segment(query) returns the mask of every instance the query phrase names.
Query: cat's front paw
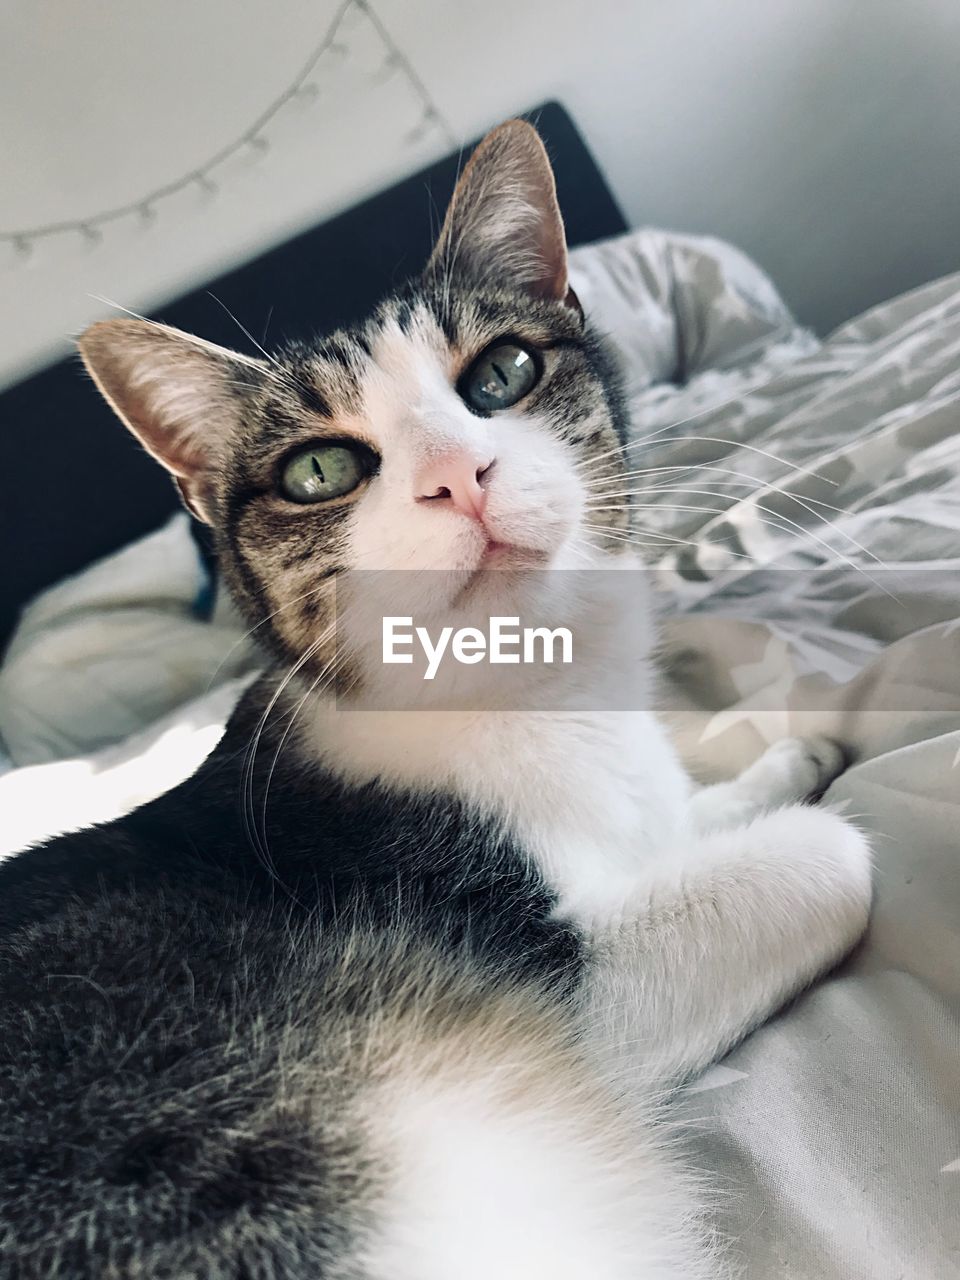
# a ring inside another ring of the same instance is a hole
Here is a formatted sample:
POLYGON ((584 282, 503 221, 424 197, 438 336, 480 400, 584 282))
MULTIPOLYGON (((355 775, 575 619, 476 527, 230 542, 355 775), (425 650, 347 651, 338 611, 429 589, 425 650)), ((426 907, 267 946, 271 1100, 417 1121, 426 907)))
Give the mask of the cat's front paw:
POLYGON ((847 761, 843 750, 838 743, 822 735, 807 737, 790 737, 773 744, 740 778, 741 785, 753 792, 769 807, 779 807, 801 801, 819 798, 846 767, 847 761))

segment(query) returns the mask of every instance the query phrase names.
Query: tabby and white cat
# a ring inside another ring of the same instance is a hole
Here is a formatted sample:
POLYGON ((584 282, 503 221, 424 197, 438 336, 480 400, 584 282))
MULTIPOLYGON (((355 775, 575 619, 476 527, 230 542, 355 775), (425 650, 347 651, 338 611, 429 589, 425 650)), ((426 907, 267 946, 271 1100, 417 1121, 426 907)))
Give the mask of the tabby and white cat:
MULTIPOLYGON (((225 577, 273 665, 241 703, 219 747, 191 780, 124 819, 23 852, 0 870, 0 1275, 26 1277, 189 1277, 278 1280, 659 1280, 722 1275, 725 1263, 705 1239, 695 1188, 661 1138, 656 1109, 669 1088, 719 1055, 849 950, 865 928, 871 895, 869 848, 854 826, 802 800, 820 792, 843 766, 832 743, 784 741, 732 783, 696 790, 651 712, 552 705, 548 710, 442 708, 443 680, 416 711, 358 709, 357 697, 386 680, 379 650, 332 623, 336 583, 348 569, 416 570, 423 607, 442 617, 475 589, 498 606, 524 579, 499 569, 629 570, 623 409, 615 377, 568 284, 564 235, 548 161, 534 129, 515 121, 490 134, 466 167, 427 270, 359 327, 255 361, 152 323, 123 319, 95 325, 80 341, 87 368, 123 420, 175 478, 190 509, 213 526, 225 577)), ((652 634, 594 625, 585 670, 622 675, 625 707, 649 707, 652 634)), ((624 593, 646 591, 642 574, 603 574, 624 593)))

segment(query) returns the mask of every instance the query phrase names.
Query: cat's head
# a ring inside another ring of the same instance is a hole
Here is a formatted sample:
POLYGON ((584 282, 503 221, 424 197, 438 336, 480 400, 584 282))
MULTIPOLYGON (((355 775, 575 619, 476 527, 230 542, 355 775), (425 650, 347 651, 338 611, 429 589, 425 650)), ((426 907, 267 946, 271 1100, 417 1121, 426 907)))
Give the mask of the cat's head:
POLYGON ((549 162, 534 128, 515 120, 492 132, 477 149, 459 181, 435 250, 422 276, 385 301, 365 323, 307 344, 289 345, 264 360, 242 356, 146 320, 115 319, 93 325, 79 341, 83 359, 102 392, 149 452, 172 473, 190 510, 214 527, 222 568, 242 611, 285 660, 302 655, 327 625, 333 579, 344 570, 446 570, 430 580, 460 583, 488 567, 584 568, 620 551, 625 511, 599 499, 615 486, 622 462, 623 413, 612 370, 569 285, 565 236, 549 162))

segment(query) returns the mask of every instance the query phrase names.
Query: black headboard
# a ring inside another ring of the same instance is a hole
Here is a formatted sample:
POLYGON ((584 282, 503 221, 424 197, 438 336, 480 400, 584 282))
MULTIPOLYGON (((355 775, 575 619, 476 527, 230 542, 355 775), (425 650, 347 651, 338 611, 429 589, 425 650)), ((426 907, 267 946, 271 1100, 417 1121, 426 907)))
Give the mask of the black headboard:
MULTIPOLYGON (((74 359, 66 359, 0 394, 0 652, 14 625, 20 607, 38 591, 157 526, 178 506, 175 490, 161 470, 119 425, 74 359)), ((394 284, 415 273, 425 262, 464 157, 457 152, 339 216, 321 224, 206 285, 158 309, 155 317, 218 343, 253 353, 253 349, 224 307, 259 339, 274 340, 326 331, 362 317, 394 284)), ((594 161, 564 108, 553 102, 527 114, 539 128, 552 159, 569 240, 572 245, 614 235, 627 226, 594 161)))

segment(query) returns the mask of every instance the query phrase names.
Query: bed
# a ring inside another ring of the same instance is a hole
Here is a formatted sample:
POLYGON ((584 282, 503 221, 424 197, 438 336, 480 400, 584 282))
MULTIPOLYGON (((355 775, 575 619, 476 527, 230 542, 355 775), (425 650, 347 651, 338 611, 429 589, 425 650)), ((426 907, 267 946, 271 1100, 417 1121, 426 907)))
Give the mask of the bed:
MULTIPOLYGON (((744 1280, 945 1280, 960 1275, 960 275, 941 279, 854 319, 823 340, 797 326, 768 278, 742 254, 719 241, 641 229, 575 250, 573 281, 586 310, 619 349, 633 412, 631 455, 637 470, 634 530, 661 594, 665 643, 662 702, 693 771, 705 781, 728 776, 785 733, 827 732, 845 741, 854 761, 825 799, 872 833, 877 863, 875 910, 868 937, 848 961, 688 1087, 676 1104, 687 1146, 717 1192, 712 1213, 744 1280)), ((184 516, 177 514, 156 531, 49 590, 24 611, 0 674, 0 729, 9 764, 0 781, 3 850, 128 809, 187 776, 216 742, 234 700, 257 671, 257 660, 184 516)))

